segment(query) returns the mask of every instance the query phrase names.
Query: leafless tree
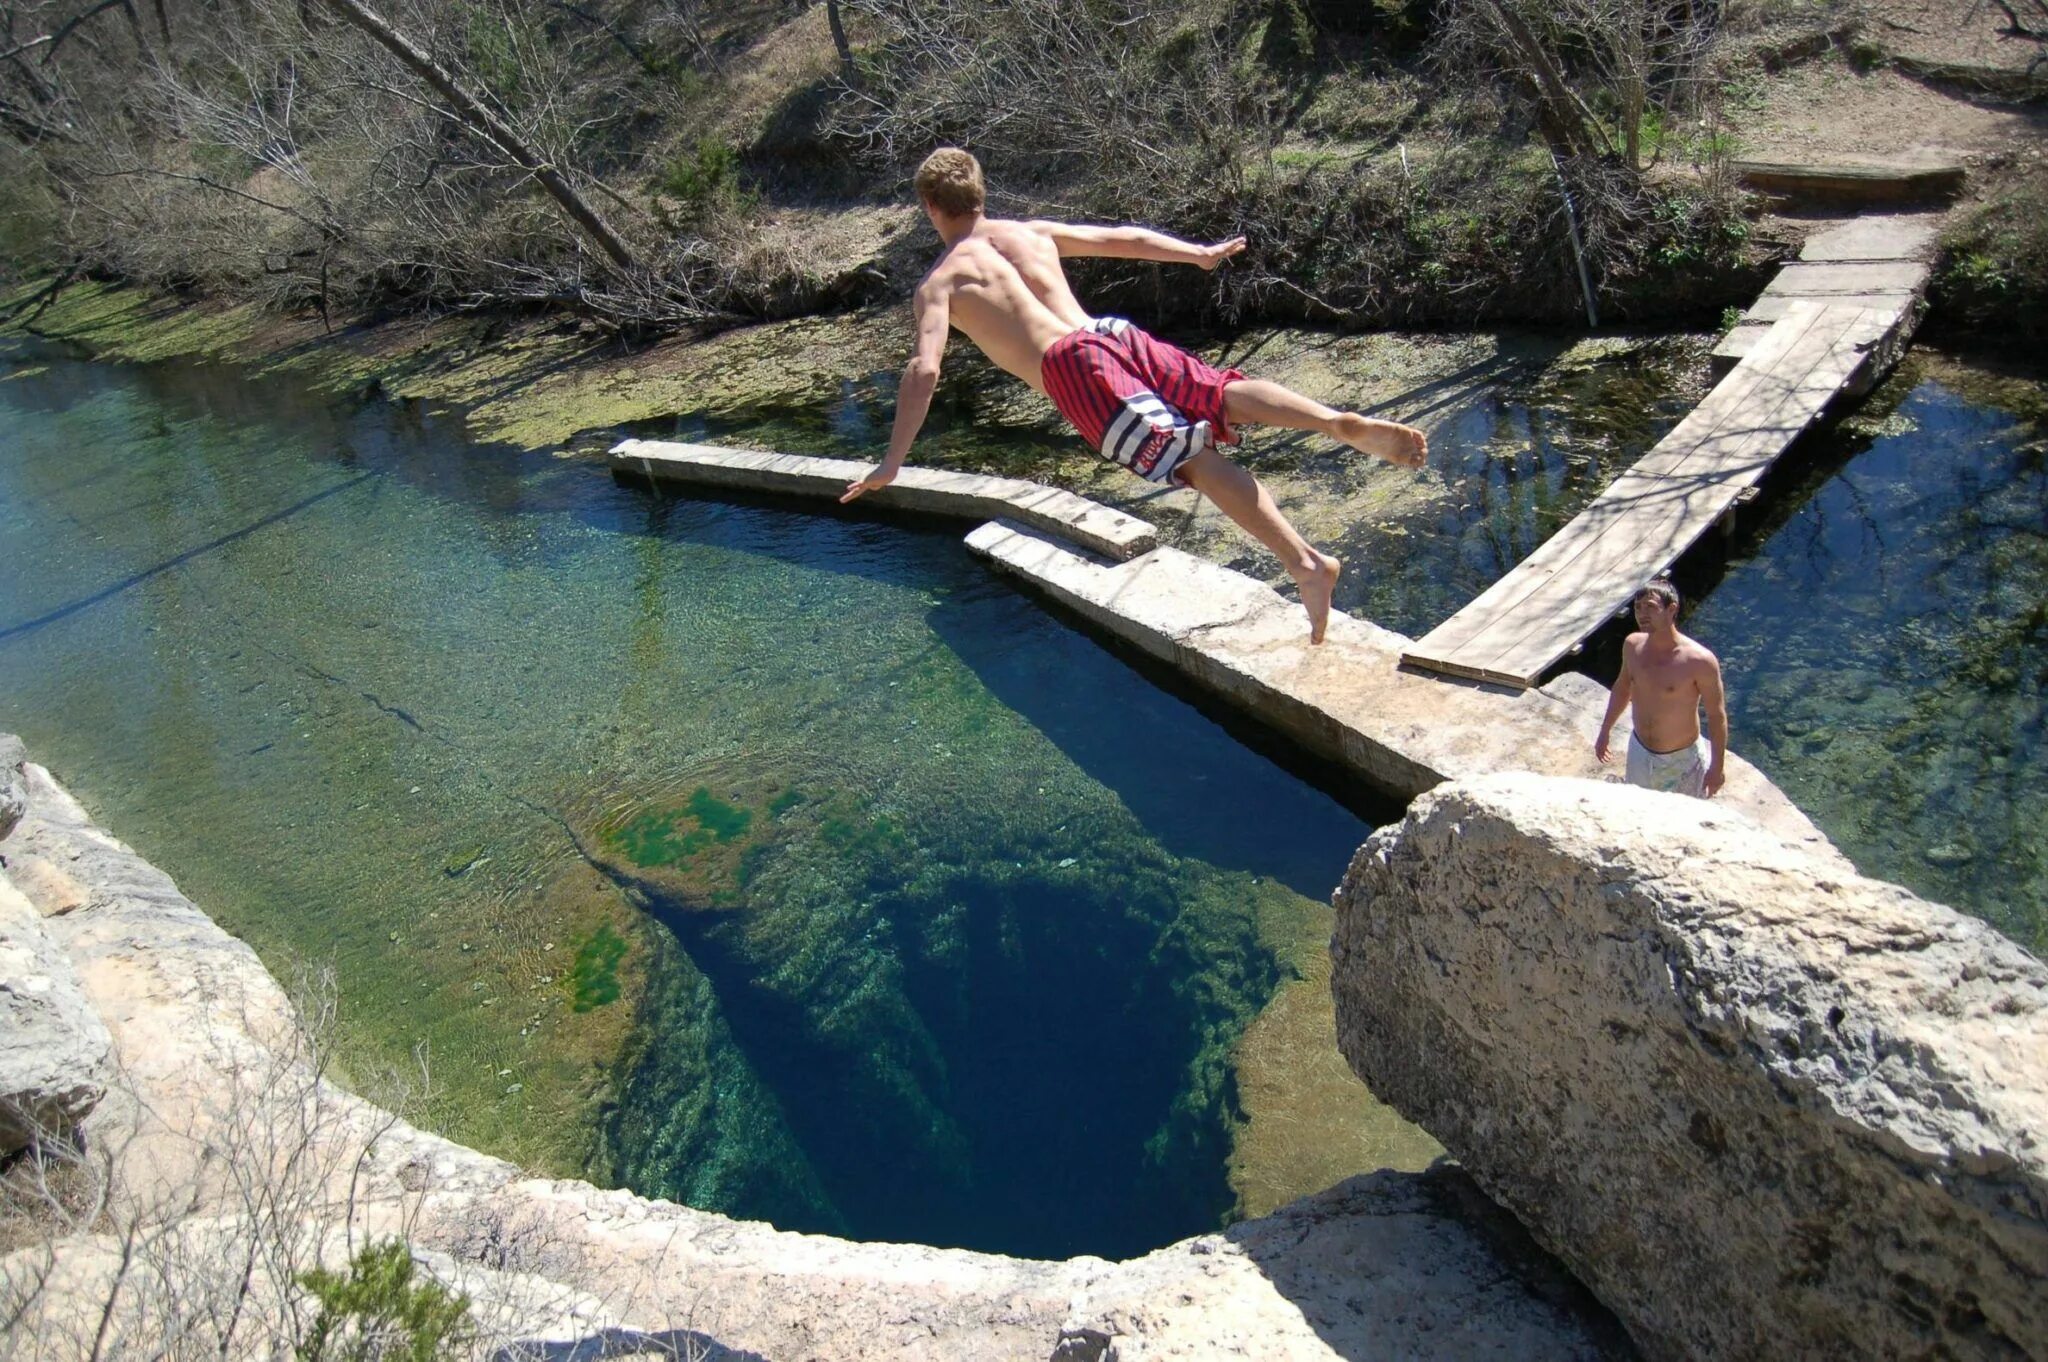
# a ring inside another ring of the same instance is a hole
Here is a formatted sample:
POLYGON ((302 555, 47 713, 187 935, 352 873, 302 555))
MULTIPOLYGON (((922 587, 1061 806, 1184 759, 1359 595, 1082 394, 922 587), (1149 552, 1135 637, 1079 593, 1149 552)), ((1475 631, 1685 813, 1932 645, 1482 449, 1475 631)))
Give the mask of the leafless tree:
POLYGON ((497 148, 534 179, 623 272, 630 274, 639 268, 631 248, 572 185, 559 167, 531 146, 510 123, 419 46, 359 0, 326 0, 338 13, 364 31, 445 100, 465 127, 497 148))
POLYGON ((1448 61, 1466 63, 1476 58, 1511 76, 1528 94, 1545 135, 1560 152, 1573 156, 1598 155, 1641 170, 1661 155, 1668 131, 1698 114, 1704 96, 1706 59, 1719 27, 1720 5, 1714 0, 1452 0, 1441 5, 1442 49, 1448 61))

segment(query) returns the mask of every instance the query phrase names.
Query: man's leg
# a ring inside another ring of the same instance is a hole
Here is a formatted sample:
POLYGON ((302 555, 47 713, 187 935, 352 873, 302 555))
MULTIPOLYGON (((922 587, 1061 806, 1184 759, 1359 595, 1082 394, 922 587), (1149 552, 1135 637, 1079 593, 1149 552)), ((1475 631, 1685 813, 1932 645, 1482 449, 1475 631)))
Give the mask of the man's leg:
POLYGON ((1226 417, 1233 427, 1243 423, 1259 423, 1321 432, 1362 452, 1403 467, 1420 467, 1425 460, 1428 442, 1422 432, 1409 426, 1331 409, 1270 380, 1246 379, 1229 382, 1223 389, 1226 417))
POLYGON ((1234 464, 1212 447, 1183 463, 1176 472, 1183 481, 1210 500, 1231 519, 1274 553, 1296 582, 1311 623, 1311 643, 1320 644, 1324 638, 1333 590, 1342 567, 1339 561, 1312 548, 1287 521, 1262 485, 1248 472, 1234 464))

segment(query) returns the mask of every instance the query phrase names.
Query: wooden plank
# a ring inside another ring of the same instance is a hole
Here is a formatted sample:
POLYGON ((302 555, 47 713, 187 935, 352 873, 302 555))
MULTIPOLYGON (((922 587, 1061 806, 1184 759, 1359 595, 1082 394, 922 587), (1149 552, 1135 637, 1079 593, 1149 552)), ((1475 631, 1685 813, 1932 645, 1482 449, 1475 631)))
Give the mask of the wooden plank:
POLYGON ((1784 266, 1766 286, 1760 296, 1821 298, 1874 294, 1911 293, 1917 291, 1929 277, 1930 266, 1917 261, 1821 262, 1795 261, 1784 266))
MULTIPOLYGON (((1521 563, 1417 643, 1410 653, 1420 660, 1451 657, 1462 653, 1481 635, 1512 614, 1543 579, 1576 552, 1578 539, 1594 529, 1602 518, 1617 514, 1617 505, 1605 493, 1521 563)), ((1649 458, 1669 448, 1688 448, 1711 433, 1723 403, 1739 403, 1767 379, 1770 368, 1806 335, 1824 314, 1822 306, 1809 304, 1793 318, 1774 328, 1763 344, 1652 450, 1649 458)))
POLYGON ((1724 336, 1711 353, 1711 358, 1725 372, 1746 356, 1769 332, 1775 323, 1752 320, 1746 317, 1724 336))
POLYGON ((1628 515, 1603 517, 1601 534, 1576 546, 1568 565, 1524 598, 1517 615, 1523 624, 1489 639, 1486 655, 1470 651, 1460 661, 1529 682, 1573 645, 1597 628, 1644 579, 1674 562, 1819 414, 1862 357, 1844 342, 1855 320, 1848 316, 1812 329, 1773 370, 1781 381, 1764 387, 1728 412, 1716 434, 1670 463, 1668 474, 1621 478, 1609 492, 1628 507, 1628 515))
POLYGON ((1853 304, 1867 309, 1903 311, 1914 303, 1918 296, 1917 291, 1880 294, 1872 294, 1823 299, 1809 299, 1780 295, 1763 295, 1744 315, 1744 321, 1776 322, 1786 316, 1793 305, 1802 302, 1837 304, 1853 304))
POLYGON ((1864 361, 1863 348, 1898 323, 1897 311, 1798 303, 1695 412, 1579 516, 1498 583, 1403 654, 1406 662, 1460 675, 1525 686, 1606 619, 1643 579, 1672 562, 1710 527, 1816 417, 1864 361))
MULTIPOLYGON (((1551 619, 1570 614, 1569 605, 1601 573, 1616 571, 1637 582, 1667 564, 1715 519, 1741 489, 1754 483, 1785 445, 1817 416, 1856 360, 1839 352, 1851 318, 1831 319, 1814 328, 1772 370, 1773 381, 1757 388, 1741 403, 1725 408, 1714 432, 1656 468, 1631 470, 1604 494, 1626 508, 1626 514, 1605 517, 1599 537, 1580 546, 1569 569, 1527 600, 1523 628, 1494 641, 1499 668, 1551 619)), ((1612 605, 1595 605, 1595 623, 1612 605)))

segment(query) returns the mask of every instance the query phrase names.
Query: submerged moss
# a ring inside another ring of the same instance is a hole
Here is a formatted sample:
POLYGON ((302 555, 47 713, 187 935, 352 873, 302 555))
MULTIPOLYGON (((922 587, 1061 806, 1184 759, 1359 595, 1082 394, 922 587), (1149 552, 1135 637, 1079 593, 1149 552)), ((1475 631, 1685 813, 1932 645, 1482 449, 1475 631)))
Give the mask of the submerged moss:
POLYGON ((569 978, 574 1001, 572 1005, 575 1012, 587 1012, 618 1001, 621 991, 618 969, 628 952, 628 945, 608 924, 601 924, 595 933, 579 947, 569 978))

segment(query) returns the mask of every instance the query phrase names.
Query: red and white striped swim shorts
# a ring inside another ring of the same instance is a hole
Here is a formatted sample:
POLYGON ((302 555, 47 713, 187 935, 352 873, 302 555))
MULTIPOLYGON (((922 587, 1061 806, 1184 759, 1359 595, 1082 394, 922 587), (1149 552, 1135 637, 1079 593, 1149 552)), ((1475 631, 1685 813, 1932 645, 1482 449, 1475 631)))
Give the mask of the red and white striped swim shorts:
POLYGON ((1246 376, 1236 369, 1219 370, 1179 348, 1158 340, 1121 317, 1102 317, 1054 342, 1042 357, 1042 382, 1055 406, 1104 457, 1151 481, 1170 484, 1184 462, 1218 443, 1237 443, 1225 417, 1224 386, 1246 376))

